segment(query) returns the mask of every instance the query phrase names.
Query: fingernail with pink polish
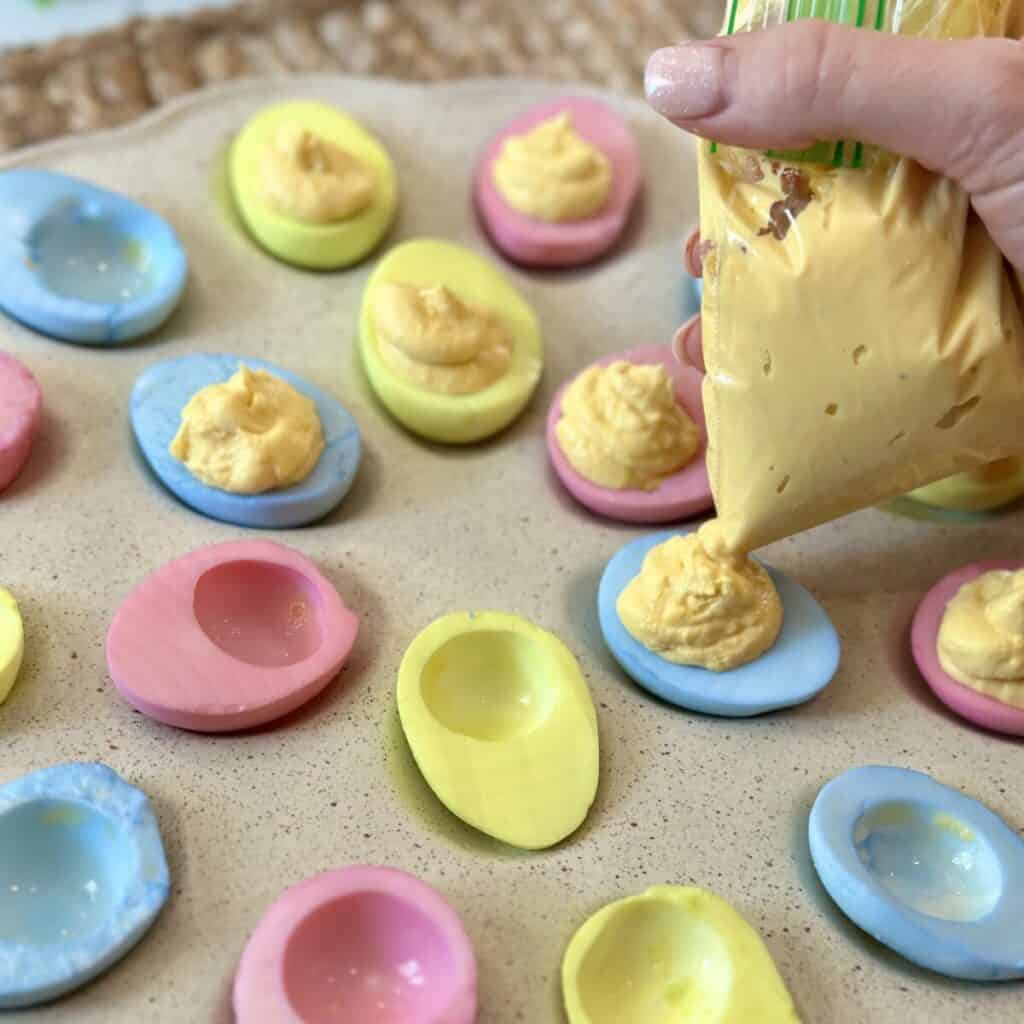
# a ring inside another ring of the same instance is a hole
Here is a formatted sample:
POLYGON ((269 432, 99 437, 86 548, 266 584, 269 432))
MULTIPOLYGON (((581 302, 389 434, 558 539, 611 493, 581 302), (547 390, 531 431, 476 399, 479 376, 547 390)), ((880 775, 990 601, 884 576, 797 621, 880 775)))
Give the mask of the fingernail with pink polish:
POLYGON ((648 60, 645 73, 645 89, 648 101, 655 110, 671 121, 689 122, 715 114, 724 107, 723 76, 723 50, 717 46, 694 43, 664 48, 656 51, 648 60))
POLYGON ((678 361, 684 366, 705 372, 705 367, 702 350, 702 334, 700 326, 700 316, 696 314, 679 327, 674 337, 671 345, 673 353, 678 361))

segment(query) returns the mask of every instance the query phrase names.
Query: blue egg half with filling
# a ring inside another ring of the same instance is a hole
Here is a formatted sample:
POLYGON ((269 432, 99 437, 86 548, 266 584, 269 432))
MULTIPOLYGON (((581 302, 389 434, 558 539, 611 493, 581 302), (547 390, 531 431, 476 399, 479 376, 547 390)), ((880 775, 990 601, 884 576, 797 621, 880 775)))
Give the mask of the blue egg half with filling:
POLYGON ((182 295, 187 275, 187 258, 175 234, 162 217, 133 200, 77 179, 45 170, 17 169, 0 173, 0 309, 34 329, 62 340, 95 345, 112 345, 132 340, 158 327, 170 315, 182 295))
POLYGON ((0 786, 0 1008, 24 1007, 50 1000, 87 982, 121 958, 139 941, 165 904, 169 890, 169 874, 158 827, 145 795, 102 764, 67 763, 37 771, 0 786))
POLYGON ((761 714, 807 701, 823 689, 834 676, 839 662, 839 643, 837 633, 824 610, 807 590, 783 574, 766 566, 783 604, 783 624, 774 646, 755 660, 734 669, 720 672, 669 662, 637 641, 622 624, 616 606, 621 591, 640 572, 644 558, 653 547, 690 530, 658 532, 635 540, 618 551, 609 562, 601 578, 598 595, 599 622, 605 642, 618 663, 635 682, 666 701, 691 710, 720 716, 743 717, 761 714))
POLYGON ((137 379, 131 395, 130 414, 134 434, 144 456, 156 476, 180 500, 208 517, 243 526, 266 529, 297 527, 316 521, 331 511, 348 492, 356 474, 361 456, 361 437, 355 421, 336 399, 293 373, 262 360, 228 355, 188 355, 153 364, 137 379), (179 427, 182 409, 199 389, 228 380, 243 363, 251 369, 266 371, 282 379, 315 403, 324 434, 324 448, 312 472, 296 485, 260 494, 235 494, 206 485, 170 454, 169 447, 179 427))
POLYGON ((928 969, 957 978, 977 980, 1004 980, 1024 977, 1024 842, 1001 818, 975 800, 919 772, 894 767, 868 766, 851 769, 823 786, 813 805, 808 828, 811 857, 822 883, 844 914, 862 929, 904 957, 928 969))

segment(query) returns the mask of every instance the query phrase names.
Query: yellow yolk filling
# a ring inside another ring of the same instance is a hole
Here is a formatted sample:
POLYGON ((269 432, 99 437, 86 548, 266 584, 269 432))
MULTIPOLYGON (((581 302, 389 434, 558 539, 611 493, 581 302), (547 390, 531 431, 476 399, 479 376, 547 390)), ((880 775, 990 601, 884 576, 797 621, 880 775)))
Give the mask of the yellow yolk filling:
POLYGON ((171 455, 185 464, 191 473, 205 484, 231 493, 254 494, 291 486, 304 480, 315 466, 324 448, 323 429, 314 403, 283 380, 263 370, 251 370, 243 365, 229 380, 200 389, 183 408, 180 426, 169 448, 171 455))
POLYGON ((1024 708, 1024 569, 1014 572, 998 570, 985 573, 963 585, 947 606, 938 633, 938 657, 943 670, 954 679, 977 692, 1015 707, 1024 708))
POLYGON ((261 181, 266 200, 276 212, 307 224, 327 224, 349 219, 365 210, 372 201, 376 184, 375 175, 367 164, 343 148, 295 122, 288 122, 280 125, 263 151, 260 164, 261 181))
POLYGON ((585 219, 598 213, 606 204, 611 191, 612 173, 610 162, 600 150, 574 132, 569 113, 562 113, 542 122, 529 132, 506 139, 493 166, 494 183, 501 196, 510 207, 533 219, 550 222, 564 222, 585 219))
POLYGON ((555 426, 556 439, 567 460, 582 477, 604 488, 653 490, 692 459, 699 446, 700 436, 696 425, 676 401, 671 380, 662 365, 637 365, 619 360, 605 367, 591 367, 579 375, 566 389, 561 402, 562 417, 555 426))
POLYGON ((639 642, 669 662, 723 671, 751 662, 773 646, 781 628, 783 616, 782 604, 768 572, 745 557, 720 552, 713 520, 695 533, 674 537, 648 551, 639 574, 621 592, 617 604, 617 612, 625 628, 639 642))
POLYGON ((493 384, 507 373, 512 363, 513 340, 499 319, 490 312, 476 309, 462 302, 456 294, 443 285, 420 287, 408 284, 384 281, 377 285, 374 292, 372 313, 380 357, 389 370, 410 383, 430 391, 451 396, 475 393, 493 384))

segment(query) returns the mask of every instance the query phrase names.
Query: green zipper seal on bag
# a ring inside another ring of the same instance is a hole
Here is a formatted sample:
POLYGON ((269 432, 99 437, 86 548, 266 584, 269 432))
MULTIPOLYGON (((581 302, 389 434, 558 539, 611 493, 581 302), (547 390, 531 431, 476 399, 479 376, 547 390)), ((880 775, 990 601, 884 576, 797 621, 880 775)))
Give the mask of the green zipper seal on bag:
MULTIPOLYGON (((867 0, 785 0, 785 6, 779 25, 806 18, 814 18, 857 28, 864 28, 867 0)), ((844 139, 834 142, 822 142, 801 151, 765 151, 765 157, 788 161, 827 164, 837 167, 860 168, 863 163, 864 147, 859 141, 850 146, 844 139)), ((729 0, 725 35, 735 35, 739 0, 729 0)), ((887 0, 877 0, 873 27, 874 31, 882 31, 885 21, 887 0)), ((782 0, 766 5, 760 28, 768 27, 771 23, 770 14, 779 12, 782 0)), ((717 152, 717 142, 710 144, 710 153, 717 152)))

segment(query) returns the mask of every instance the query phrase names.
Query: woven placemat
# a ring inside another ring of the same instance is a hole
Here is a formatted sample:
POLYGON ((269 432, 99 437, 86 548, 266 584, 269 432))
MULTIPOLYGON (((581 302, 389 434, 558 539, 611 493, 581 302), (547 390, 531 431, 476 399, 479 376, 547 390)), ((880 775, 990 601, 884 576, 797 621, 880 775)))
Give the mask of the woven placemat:
POLYGON ((111 31, 0 53, 0 151, 62 135, 119 125, 174 97, 225 79, 321 69, 426 81, 503 74, 594 82, 621 91, 638 91, 646 56, 656 47, 688 37, 711 36, 721 22, 722 0, 347 0, 254 0, 231 8, 202 11, 187 17, 136 20, 111 31))

